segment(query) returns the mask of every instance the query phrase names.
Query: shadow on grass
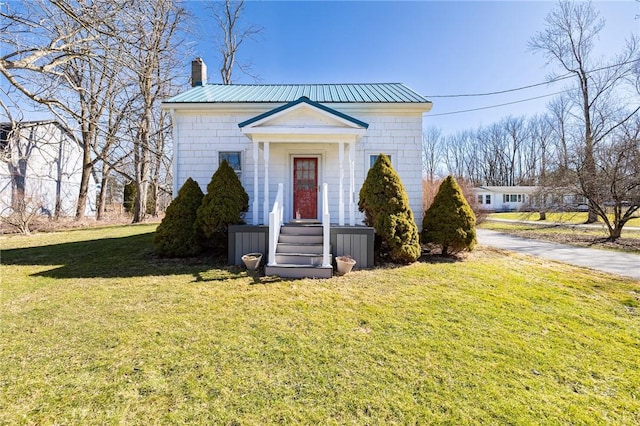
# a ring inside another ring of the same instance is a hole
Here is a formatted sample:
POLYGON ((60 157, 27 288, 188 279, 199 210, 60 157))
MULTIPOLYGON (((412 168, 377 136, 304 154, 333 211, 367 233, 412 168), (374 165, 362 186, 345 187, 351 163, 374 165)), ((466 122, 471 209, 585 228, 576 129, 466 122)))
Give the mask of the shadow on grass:
POLYGON ((51 269, 37 273, 32 275, 59 279, 78 278, 127 278, 164 275, 168 276, 187 274, 193 275, 195 281, 222 281, 248 276, 242 268, 224 265, 225 261, 206 254, 195 258, 173 259, 158 258, 153 248, 154 232, 118 238, 108 238, 58 244, 28 248, 2 250, 2 265, 52 265, 51 269))
POLYGON ((465 256, 453 255, 446 255, 444 256, 440 254, 428 254, 426 255, 422 255, 418 260, 418 262, 425 263, 433 264, 448 263, 454 263, 461 262, 465 260, 465 256))
POLYGON ((432 244, 426 244, 428 245, 423 245, 421 255, 417 261, 423 263, 428 263, 432 264, 439 263, 454 263, 464 261, 466 257, 466 252, 463 252, 456 254, 441 255, 441 249, 439 246, 432 244))
POLYGON ((242 278, 247 277, 252 279, 252 285, 257 284, 270 284, 285 281, 283 278, 276 276, 265 276, 263 268, 253 271, 247 270, 240 266, 230 266, 221 264, 217 264, 214 269, 199 272, 195 274, 195 282, 204 282, 227 281, 231 279, 242 278))

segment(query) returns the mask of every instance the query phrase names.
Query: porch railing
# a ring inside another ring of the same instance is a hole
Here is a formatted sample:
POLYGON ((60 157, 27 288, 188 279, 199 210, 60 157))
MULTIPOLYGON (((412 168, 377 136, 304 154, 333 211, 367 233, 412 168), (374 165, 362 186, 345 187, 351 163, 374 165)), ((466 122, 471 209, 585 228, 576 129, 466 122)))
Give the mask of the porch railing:
POLYGON ((330 218, 328 200, 328 184, 323 182, 323 213, 322 217, 323 235, 323 267, 331 267, 330 258, 330 218))
POLYGON ((279 238, 281 226, 283 222, 283 183, 278 183, 278 190, 272 210, 269 214, 269 247, 268 266, 276 266, 276 255, 277 245, 279 238))

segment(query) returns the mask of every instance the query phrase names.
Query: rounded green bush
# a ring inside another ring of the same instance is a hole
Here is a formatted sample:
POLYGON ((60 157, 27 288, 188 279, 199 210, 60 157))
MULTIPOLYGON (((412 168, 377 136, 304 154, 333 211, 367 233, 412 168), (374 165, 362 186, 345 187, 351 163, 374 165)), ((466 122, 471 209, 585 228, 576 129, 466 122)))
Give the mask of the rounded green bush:
POLYGON ((367 175, 359 194, 359 210, 365 214, 365 224, 375 229, 380 258, 388 258, 392 262, 405 264, 414 262, 419 258, 421 251, 418 231, 405 189, 399 177, 393 168, 387 155, 380 154, 367 175))
POLYGON ((201 204, 204 195, 197 182, 189 178, 179 191, 177 196, 166 209, 165 217, 157 228, 154 240, 157 253, 161 256, 166 257, 186 257, 193 256, 201 252, 202 248, 202 234, 194 225, 196 218, 196 213, 198 208, 201 204))
POLYGON ((443 255, 459 252, 465 250, 473 250, 476 243, 476 233, 475 229, 476 219, 472 210, 464 196, 460 187, 452 176, 448 176, 441 184, 432 204, 424 213, 421 237, 423 243, 433 243, 441 246, 443 255))
POLYGON ((243 224, 243 214, 249 210, 249 198, 238 177, 227 161, 223 160, 207 186, 207 191, 197 212, 196 226, 202 231, 212 247, 221 249, 227 246, 227 236, 228 224, 243 224))

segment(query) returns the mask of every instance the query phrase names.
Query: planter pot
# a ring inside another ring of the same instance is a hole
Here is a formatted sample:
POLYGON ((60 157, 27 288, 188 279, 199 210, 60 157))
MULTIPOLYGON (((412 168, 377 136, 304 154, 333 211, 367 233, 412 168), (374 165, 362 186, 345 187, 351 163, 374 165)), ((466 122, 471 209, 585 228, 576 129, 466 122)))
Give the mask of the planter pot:
POLYGON ((259 266, 262 258, 262 253, 249 253, 242 256, 242 260, 248 270, 253 271, 259 266))
POLYGON ((337 270, 338 274, 343 275, 349 273, 352 269, 356 262, 353 258, 346 256, 338 256, 336 258, 337 270))

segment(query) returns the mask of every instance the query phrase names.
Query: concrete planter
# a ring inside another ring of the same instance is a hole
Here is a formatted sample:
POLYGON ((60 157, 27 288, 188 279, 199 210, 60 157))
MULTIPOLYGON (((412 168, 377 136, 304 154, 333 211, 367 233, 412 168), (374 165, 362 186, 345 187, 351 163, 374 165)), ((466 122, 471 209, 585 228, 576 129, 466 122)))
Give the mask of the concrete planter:
POLYGON ((248 271, 255 271, 260 264, 262 257, 262 253, 248 253, 242 256, 242 260, 245 265, 248 271))
POLYGON ((344 275, 350 272, 356 263, 354 259, 349 256, 336 256, 337 271, 339 275, 344 275))

